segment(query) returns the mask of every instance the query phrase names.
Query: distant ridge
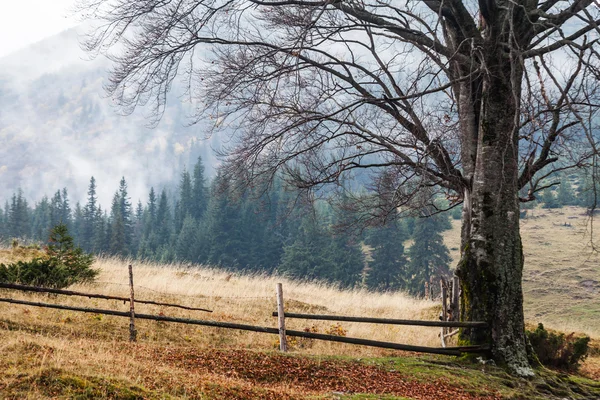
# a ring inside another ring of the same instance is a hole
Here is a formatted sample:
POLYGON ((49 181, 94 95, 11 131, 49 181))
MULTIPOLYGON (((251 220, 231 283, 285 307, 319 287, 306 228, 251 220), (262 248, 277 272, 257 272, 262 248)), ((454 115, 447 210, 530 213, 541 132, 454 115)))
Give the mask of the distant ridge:
POLYGON ((145 200, 150 186, 160 188, 178 181, 178 177, 185 166, 193 165, 198 155, 202 156, 209 176, 216 161, 211 147, 219 147, 219 137, 203 142, 207 128, 200 125, 186 128, 186 107, 177 101, 171 101, 158 128, 148 129, 143 109, 127 117, 119 116, 101 87, 107 77, 108 61, 101 57, 92 60, 80 49, 79 42, 84 32, 83 25, 62 32, 0 58, 0 166, 0 206, 20 187, 29 201, 38 201, 43 194, 51 194, 63 187, 68 187, 72 201, 84 201, 89 180, 92 175, 97 179, 101 203, 108 205, 122 175, 129 183, 132 201, 145 200))

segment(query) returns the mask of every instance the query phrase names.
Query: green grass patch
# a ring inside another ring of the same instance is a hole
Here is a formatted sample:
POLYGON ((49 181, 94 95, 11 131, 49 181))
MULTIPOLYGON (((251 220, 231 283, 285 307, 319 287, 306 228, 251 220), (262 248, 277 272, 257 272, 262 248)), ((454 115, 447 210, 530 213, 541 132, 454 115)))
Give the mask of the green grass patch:
POLYGON ((0 397, 4 399, 17 399, 40 398, 89 400, 96 399, 135 400, 171 399, 171 397, 163 393, 157 393, 146 389, 140 386, 114 379, 94 377, 83 377, 54 368, 47 368, 32 375, 28 374, 20 374, 12 378, 0 383, 0 397))

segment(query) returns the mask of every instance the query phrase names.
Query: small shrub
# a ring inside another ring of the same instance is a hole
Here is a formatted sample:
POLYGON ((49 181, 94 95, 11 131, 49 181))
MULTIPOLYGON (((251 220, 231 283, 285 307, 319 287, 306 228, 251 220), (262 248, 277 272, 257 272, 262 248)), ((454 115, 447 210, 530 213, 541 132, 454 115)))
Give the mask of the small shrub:
POLYGON ((8 265, 0 264, 0 282, 13 283, 58 288, 63 288, 76 283, 91 281, 97 276, 98 271, 91 268, 94 260, 93 255, 85 254, 81 248, 74 246, 73 238, 68 233, 67 227, 61 223, 51 230, 49 245, 45 249, 47 255, 28 261, 19 261, 8 265))
POLYGON ((577 337, 572 333, 568 335, 561 333, 557 334, 546 330, 541 322, 534 331, 528 331, 527 335, 540 363, 546 366, 569 371, 573 371, 577 370, 581 361, 587 357, 590 338, 586 336, 581 337, 577 337))

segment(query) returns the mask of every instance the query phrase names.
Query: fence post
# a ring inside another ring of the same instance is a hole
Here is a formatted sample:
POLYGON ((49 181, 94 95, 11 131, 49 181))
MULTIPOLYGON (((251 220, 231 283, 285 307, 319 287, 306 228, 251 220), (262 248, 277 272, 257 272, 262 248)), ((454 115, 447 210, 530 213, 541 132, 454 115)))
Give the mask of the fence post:
POLYGON ((452 281, 452 304, 453 316, 452 320, 457 321, 459 320, 460 310, 460 299, 459 295, 460 289, 460 281, 458 277, 457 276, 453 276, 452 281))
POLYGON ((442 305, 442 321, 447 321, 447 286, 442 278, 440 282, 441 287, 442 305))
POLYGON ((137 338, 137 332, 135 328, 135 322, 134 299, 134 295, 133 276, 133 272, 131 263, 128 267, 129 271, 130 296, 130 324, 129 328, 130 334, 130 341, 135 342, 137 338))
POLYGON ((280 346, 280 351, 287 352, 287 340, 286 336, 285 323, 284 306, 282 284, 278 282, 277 287, 277 297, 278 319, 279 336, 280 346))

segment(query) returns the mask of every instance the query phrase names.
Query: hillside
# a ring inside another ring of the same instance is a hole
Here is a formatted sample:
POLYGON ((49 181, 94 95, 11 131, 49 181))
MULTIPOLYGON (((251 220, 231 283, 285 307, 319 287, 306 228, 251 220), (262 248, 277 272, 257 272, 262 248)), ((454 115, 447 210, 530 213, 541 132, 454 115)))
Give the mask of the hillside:
MULTIPOLYGON (((160 124, 154 129, 147 128, 149 110, 142 107, 138 112, 126 117, 118 114, 102 88, 107 78, 108 63, 102 59, 92 60, 78 48, 83 28, 73 28, 0 59, 0 178, 0 205, 21 187, 29 201, 38 201, 42 197, 66 186, 77 202, 85 193, 90 178, 93 174, 98 182, 101 204, 109 204, 112 190, 123 175, 128 179, 133 199, 146 198, 150 185, 159 188, 175 182, 183 168, 196 161, 197 155, 202 155, 210 175, 215 163, 213 148, 219 148, 219 140, 212 138, 205 140, 209 133, 207 126, 185 127, 189 106, 183 105, 180 98, 172 98, 160 124)), ((175 87, 173 97, 181 94, 175 87)))
MULTIPOLYGON (((443 356, 426 356, 396 351, 312 340, 291 340, 292 348, 288 356, 277 353, 277 336, 250 332, 137 320, 138 344, 128 343, 128 321, 122 318, 0 303, 0 367, 5 373, 0 376, 0 399, 100 398, 127 399, 340 399, 376 398, 397 399, 530 399, 593 398, 600 395, 600 384, 582 378, 540 370, 535 381, 515 380, 496 367, 443 356)), ((173 266, 134 263, 135 297, 213 309, 211 314, 137 304, 137 312, 269 326, 277 326, 270 314, 275 308, 275 283, 283 281, 287 311, 434 320, 440 308, 436 302, 414 299, 399 293, 371 293, 361 290, 342 290, 319 283, 290 281, 273 277, 236 275, 208 268, 192 269, 173 266)), ((318 321, 288 320, 288 328, 423 345, 438 346, 437 329, 318 321)), ((71 289, 128 296, 126 260, 100 259, 94 265, 102 270, 97 283, 71 289)), ((121 302, 47 295, 30 295, 0 290, 0 296, 21 299, 128 311, 128 305, 121 302)), ((30 250, 0 250, 0 263, 31 256, 30 250)), ((592 357, 582 370, 586 375, 598 378, 597 359, 592 357)))
MULTIPOLYGON (((579 331, 600 338, 600 256, 593 250, 591 238, 596 244, 599 239, 596 232, 593 236, 590 221, 583 208, 575 207, 565 207, 560 209, 534 209, 527 218, 521 220, 521 231, 524 248, 525 263, 523 287, 524 291, 524 303, 526 319, 531 323, 540 322, 566 332, 579 331)), ((446 234, 445 241, 453 257, 453 266, 457 262, 459 254, 460 232, 459 221, 453 221, 453 229, 446 234)), ((598 230, 598 222, 594 221, 594 227, 598 230)))

